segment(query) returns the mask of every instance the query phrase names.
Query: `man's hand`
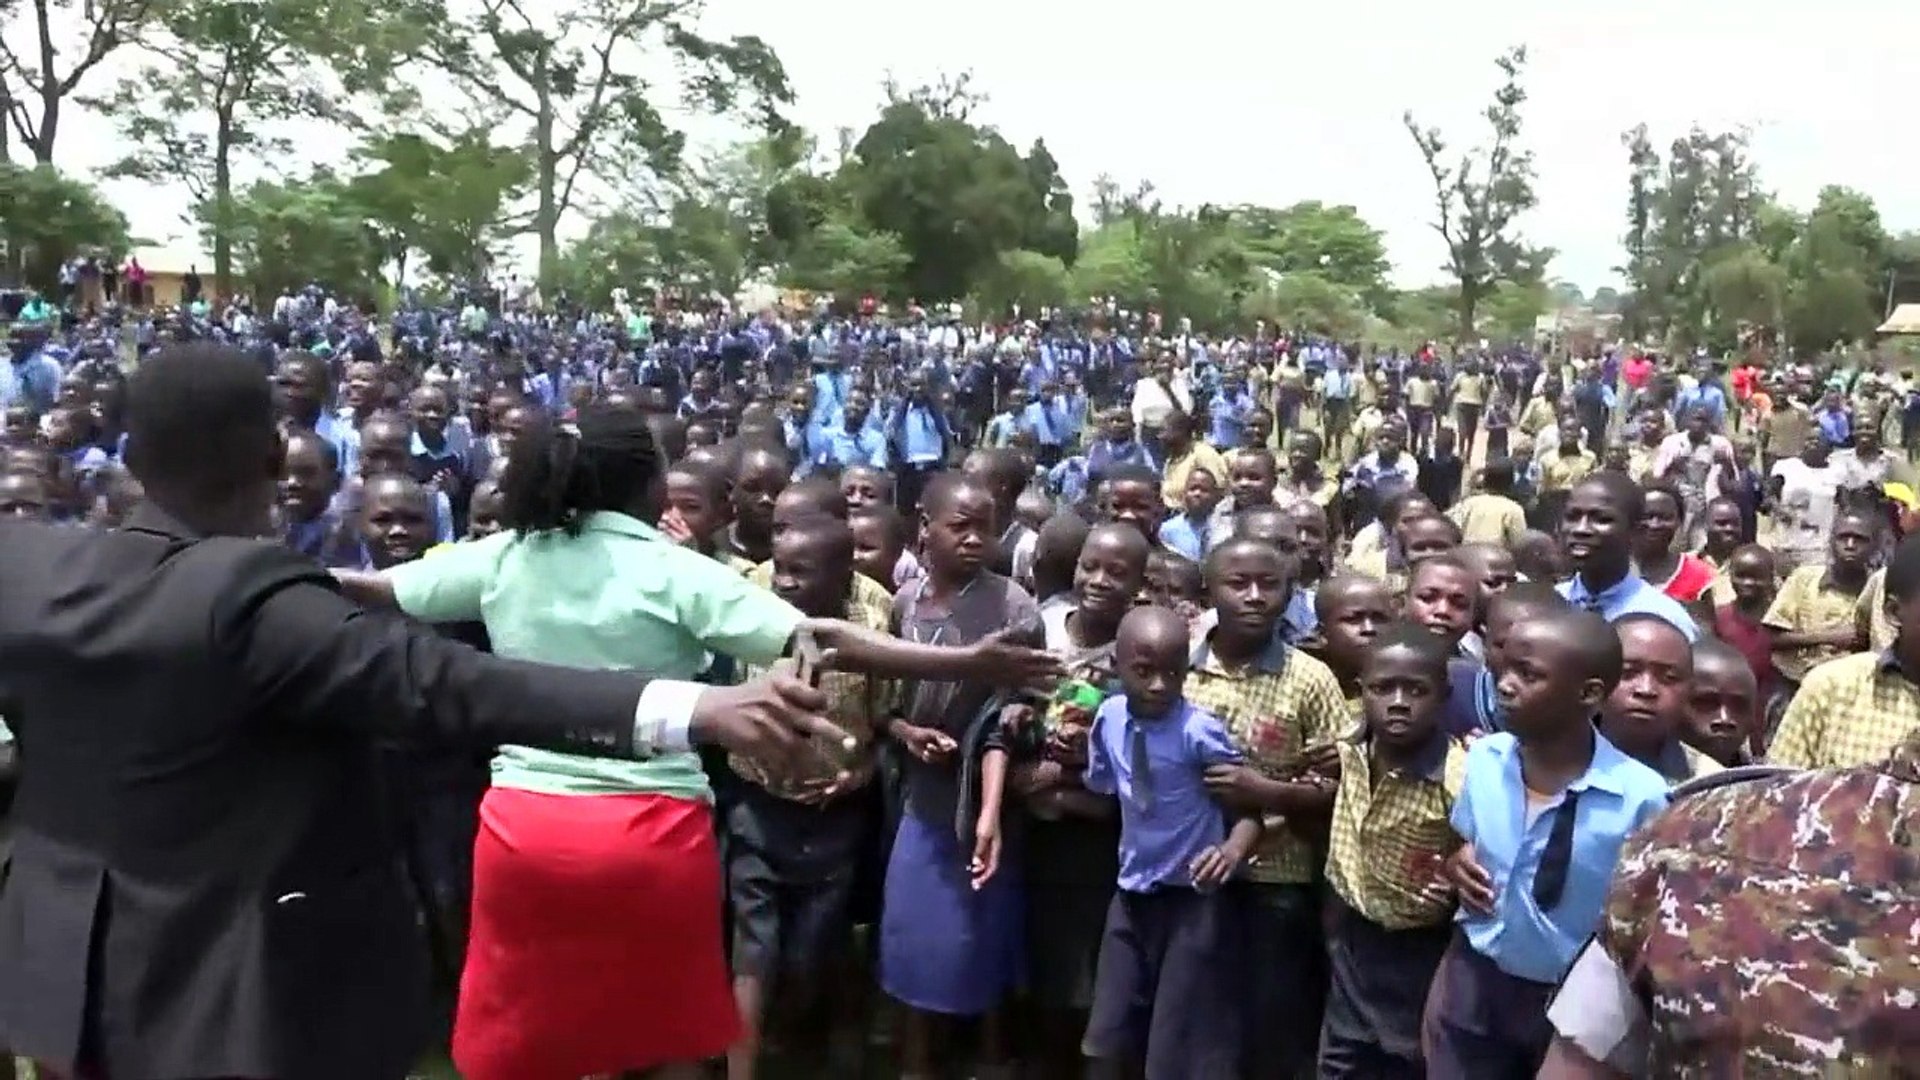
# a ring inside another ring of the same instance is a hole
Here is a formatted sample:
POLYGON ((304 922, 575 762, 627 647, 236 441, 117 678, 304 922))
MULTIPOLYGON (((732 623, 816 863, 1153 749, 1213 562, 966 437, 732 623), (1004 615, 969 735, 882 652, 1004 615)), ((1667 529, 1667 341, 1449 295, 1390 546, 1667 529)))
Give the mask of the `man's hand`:
POLYGON ((975 892, 983 889, 996 873, 999 865, 1002 845, 998 815, 983 814, 977 822, 975 847, 969 865, 970 885, 975 892))
POLYGON ((1051 689, 1063 676, 1064 668, 1059 658, 1051 652, 1013 643, 1006 640, 1013 631, 1004 629, 995 632, 967 647, 975 678, 997 686, 1051 689))
POLYGON ((795 773, 816 758, 815 738, 850 752, 858 742, 826 718, 827 699, 822 692, 785 673, 773 673, 734 687, 714 687, 701 694, 695 704, 690 734, 694 744, 715 745, 753 761, 777 776, 795 773))
POLYGON ((1253 767, 1242 764, 1218 764, 1207 767, 1204 776, 1204 782, 1209 794, 1230 810, 1246 813, 1258 812, 1264 808, 1265 780, 1253 767))

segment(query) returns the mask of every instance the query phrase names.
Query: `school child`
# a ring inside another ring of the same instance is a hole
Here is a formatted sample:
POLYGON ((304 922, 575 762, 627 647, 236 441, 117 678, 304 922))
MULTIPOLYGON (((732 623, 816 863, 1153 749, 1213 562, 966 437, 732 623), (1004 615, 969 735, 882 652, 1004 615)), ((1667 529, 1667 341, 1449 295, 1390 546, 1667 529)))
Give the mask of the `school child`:
POLYGON ((1125 464, 1116 466, 1100 480, 1098 503, 1101 520, 1128 524, 1138 529, 1149 542, 1157 542, 1159 525, 1166 516, 1160 494, 1160 480, 1154 472, 1142 466, 1125 464))
POLYGON ((1435 432, 1430 456, 1416 453, 1419 469, 1419 488, 1438 509, 1445 510, 1455 505, 1460 496, 1464 477, 1465 462, 1456 449, 1456 436, 1452 428, 1443 426, 1435 432))
POLYGON ((1020 736, 1005 751, 990 751, 986 772, 992 772, 994 752, 1013 758, 1008 784, 1023 810, 1028 996, 1037 1009, 1035 1034, 1041 1075, 1076 1075, 1083 1066, 1079 1045, 1092 999, 1103 927, 1118 872, 1119 822, 1113 799, 1086 790, 1087 735, 1099 703, 1119 692, 1113 648, 1120 624, 1142 586, 1150 546, 1130 527, 1107 523, 1091 529, 1077 555, 1070 602, 1040 609, 1048 648, 1063 660, 1066 676, 1049 701, 1011 705, 1002 720, 1020 736))
POLYGON ((1447 860, 1448 874, 1462 901, 1455 937, 1435 976, 1422 1026, 1429 1075, 1436 1080, 1500 1080, 1535 1076, 1551 1039, 1546 1003, 1581 945, 1598 929, 1610 878, 1626 837, 1667 805, 1667 780, 1616 748, 1596 730, 1593 719, 1620 678, 1620 638, 1596 612, 1564 608, 1516 623, 1504 646, 1498 682, 1508 730, 1478 738, 1469 752, 1464 785, 1452 811, 1452 824, 1464 845, 1447 860))
POLYGON ((906 547, 906 527, 900 513, 889 503, 850 512, 848 521, 854 540, 855 570, 891 591, 902 586, 920 572, 919 562, 906 547))
POLYGON ((1511 547, 1519 576, 1522 580, 1555 583, 1566 577, 1568 560, 1562 552, 1558 540, 1550 533, 1529 529, 1511 547))
POLYGON ((457 520, 465 521, 470 501, 470 470, 462 441, 455 438, 449 428, 450 404, 446 391, 438 386, 426 385, 415 389, 408 397, 406 415, 412 426, 413 441, 409 449, 409 472, 420 483, 430 483, 448 496, 457 520))
POLYGON ((1871 513, 1847 509, 1835 515, 1830 533, 1828 557, 1824 565, 1800 566, 1788 574, 1761 622, 1773 632, 1772 649, 1773 665, 1789 694, 1814 666, 1864 647, 1858 619, 1858 598, 1864 590, 1873 557, 1880 552, 1881 524, 1871 513))
POLYGON ((854 465, 840 471, 839 486, 849 511, 856 512, 878 505, 892 505, 894 498, 893 478, 890 473, 865 465, 854 465))
POLYGON ((43 474, 12 467, 0 472, 0 518, 16 518, 39 521, 55 520, 52 510, 53 501, 43 474))
POLYGON ((1314 613, 1312 585, 1301 585, 1304 544, 1294 511, 1273 505, 1250 508, 1235 515, 1230 537, 1255 540, 1273 547, 1289 565, 1289 591, 1275 632, 1278 640, 1296 646, 1311 639, 1317 630, 1317 620, 1314 613))
POLYGON ((22 404, 9 406, 0 412, 0 440, 10 447, 31 445, 36 442, 39 432, 38 417, 31 406, 22 404))
POLYGON ((1753 672, 1740 652, 1727 643, 1714 638, 1702 638, 1693 649, 1694 674, 1682 738, 1686 744, 1725 768, 1748 764, 1753 760, 1750 745, 1759 727, 1762 700, 1753 672))
POLYGON ((790 481, 788 464, 778 448, 762 444, 744 445, 733 460, 730 475, 730 497, 732 504, 732 521, 726 528, 717 546, 719 551, 757 565, 771 558, 774 502, 790 481))
POLYGON ((334 502, 340 483, 337 454, 333 444, 310 430, 295 428, 287 433, 278 493, 283 542, 289 547, 329 567, 358 566, 357 545, 334 502))
MULTIPOLYGON (((1019 873, 1004 865, 976 888, 969 871, 975 838, 958 836, 957 821, 970 834, 980 814, 962 811, 991 801, 976 782, 985 732, 998 727, 991 689, 978 683, 922 681, 909 684, 886 732, 904 751, 902 782, 904 806, 888 861, 880 935, 880 985, 904 1009, 899 1042, 903 1075, 921 1079, 935 1074, 935 1033, 944 1018, 981 1017, 979 1058, 989 1066, 1003 1066, 1009 1054, 999 1007, 1018 981, 1024 952, 1020 924, 1022 903, 1019 873)), ((925 575, 895 596, 893 622, 898 635, 918 644, 963 645, 1010 628, 1017 637, 1041 640, 1038 606, 1023 589, 987 567, 999 530, 993 490, 976 477, 952 473, 935 476, 922 499, 921 542, 925 575)))
POLYGON ((1334 756, 1333 744, 1351 725, 1337 678, 1325 664, 1277 640, 1275 631, 1289 591, 1290 562, 1272 546, 1253 539, 1233 538, 1216 547, 1205 564, 1209 605, 1217 615, 1211 628, 1196 636, 1184 692, 1189 701, 1222 720, 1245 764, 1208 768, 1206 785, 1227 809, 1278 822, 1262 836, 1252 865, 1231 890, 1241 910, 1245 977, 1236 998, 1244 1007, 1244 1066, 1249 1075, 1290 1076, 1311 1062, 1319 1031, 1324 949, 1317 885, 1321 860, 1316 853, 1333 801, 1335 779, 1324 767, 1334 756))
POLYGON ((1466 560, 1452 553, 1441 553, 1423 559, 1412 568, 1402 607, 1406 620, 1427 630, 1439 639, 1450 657, 1459 657, 1462 642, 1480 621, 1481 587, 1478 573, 1466 560))
POLYGON ((1513 545, 1527 529, 1525 511, 1513 497, 1513 463, 1504 459, 1488 460, 1481 472, 1480 489, 1452 507, 1448 514, 1461 528, 1464 542, 1513 545))
POLYGON ((504 499, 496 481, 483 480, 473 488, 470 502, 466 538, 470 540, 482 539, 502 530, 501 518, 504 511, 504 499))
POLYGON ((432 492, 405 473, 385 473, 364 480, 357 515, 359 570, 383 570, 419 558, 435 541, 432 492))
MULTIPOLYGON (((413 431, 410 423, 398 413, 380 412, 367 417, 359 428, 359 445, 356 466, 359 481, 382 474, 411 475, 413 431)), ((438 542, 451 542, 454 537, 452 504, 445 491, 430 487, 426 489, 432 506, 435 537, 438 542)), ((345 518, 355 513, 363 497, 360 484, 350 480, 337 497, 345 518)))
POLYGON ((1502 544, 1466 542, 1455 552, 1475 569, 1480 580, 1483 609, 1486 602, 1518 580, 1518 568, 1512 552, 1502 544))
POLYGON ((1223 721, 1184 698, 1189 659, 1188 626, 1171 612, 1147 606, 1130 611, 1120 625, 1114 653, 1122 692, 1101 704, 1088 739, 1085 789, 1118 798, 1120 824, 1118 888, 1108 907, 1083 1050, 1098 1078, 1139 1075, 1197 1080, 1229 1080, 1238 1076, 1241 1009, 1235 998, 1239 965, 1235 902, 1220 889, 1244 866, 1262 831, 1258 816, 1231 815, 1215 800, 1203 778, 1211 768, 1237 765, 1241 759, 1223 721))
POLYGON ((1155 550, 1149 557, 1146 568, 1144 602, 1170 610, 1191 621, 1201 617, 1205 591, 1203 571, 1200 564, 1171 551, 1155 550))
POLYGON ((1017 504, 1029 477, 1029 458, 1017 449, 974 450, 963 462, 962 472, 977 479, 993 496, 996 523, 1001 531, 988 565, 994 572, 1018 581, 1029 579, 1035 532, 1022 523, 1017 514, 1017 504))
MULTIPOLYGON (((874 776, 873 742, 877 724, 893 708, 893 683, 855 673, 831 671, 820 676, 831 720, 857 742, 852 747, 823 745, 810 770, 776 776, 735 755, 728 763, 739 780, 724 807, 725 860, 732 935, 733 988, 743 1021, 743 1035, 727 1055, 729 1080, 749 1080, 755 1073, 763 1032, 775 1007, 795 1020, 792 1045, 797 1056, 825 1070, 827 1041, 813 1036, 831 1029, 824 1011, 832 976, 851 947, 857 862, 875 834, 878 805, 865 794, 874 776)), ((892 598, 881 586, 854 575, 852 533, 843 522, 817 513, 782 527, 776 536, 769 583, 772 591, 810 617, 842 619, 882 634, 889 631, 892 598)))
POLYGON ((1621 676, 1601 712, 1600 732, 1619 749, 1652 768, 1675 786, 1697 777, 1721 770, 1722 766, 1684 742, 1694 675, 1693 646, 1678 630, 1654 615, 1627 615, 1613 624, 1622 648, 1621 676))
POLYGON ((708 416, 689 420, 685 422, 686 442, 689 447, 702 446, 713 446, 719 444, 722 438, 720 422, 714 417, 708 416))
POLYGON ((94 422, 91 416, 82 409, 57 407, 49 411, 45 419, 46 446, 67 460, 77 477, 84 484, 89 483, 95 473, 111 461, 106 451, 92 442, 94 422))
MULTIPOLYGON (((1235 513, 1276 504, 1275 491, 1278 481, 1277 464, 1271 451, 1262 446, 1238 452, 1229 466, 1226 479, 1230 503, 1222 506, 1222 511, 1235 513)), ((1218 536, 1216 542, 1225 537, 1218 536)))
POLYGON ((1360 686, 1364 725, 1339 742, 1340 773, 1327 859, 1329 988, 1316 1074, 1324 1080, 1423 1075, 1420 1030, 1425 995, 1451 938, 1452 895, 1441 873, 1442 858, 1458 844, 1449 819, 1465 778, 1466 748, 1439 725, 1441 708, 1447 696, 1448 651, 1419 625, 1403 623, 1388 627, 1367 651, 1360 686))
POLYGON ((1379 517, 1365 527, 1354 537, 1344 564, 1347 569, 1383 578, 1396 567, 1403 568, 1404 558, 1398 547, 1397 535, 1403 525, 1416 519, 1437 514, 1438 510, 1417 490, 1410 488, 1390 494, 1382 503, 1379 517))
POLYGON ((667 467, 665 478, 665 506, 659 526, 663 534, 742 573, 750 571, 755 565, 722 549, 721 545, 731 520, 731 510, 725 475, 717 469, 685 460, 667 467))
POLYGON ((1037 534, 1041 527, 1054 515, 1055 507, 1053 502, 1044 491, 1037 487, 1029 486, 1020 492, 1015 502, 1014 517, 1024 529, 1037 534))
POLYGON ((1039 603, 1043 620, 1051 608, 1071 607, 1074 584, 1081 551, 1092 527, 1083 519, 1070 512, 1061 512, 1042 524, 1038 531, 1032 570, 1033 579, 1029 590, 1039 603))
POLYGON ((1361 718, 1359 683, 1368 649, 1384 627, 1394 620, 1396 608, 1394 598, 1382 581, 1364 575, 1341 574, 1327 580, 1318 590, 1316 602, 1320 639, 1315 655, 1332 671, 1341 689, 1350 719, 1357 721, 1361 718))
POLYGON ((1449 697, 1442 723, 1450 733, 1469 739, 1505 728, 1504 708, 1497 692, 1497 679, 1504 658, 1506 641, 1520 621, 1569 606, 1551 584, 1540 582, 1517 582, 1488 599, 1484 610, 1481 658, 1454 658, 1449 667, 1449 697))
POLYGON ((1509 441, 1513 420, 1512 406, 1504 395, 1496 392, 1486 409, 1482 422, 1487 434, 1484 459, 1490 461, 1509 457, 1509 441))
POLYGON ((1218 478, 1204 468, 1194 468, 1187 478, 1182 512, 1165 519, 1158 527, 1158 541, 1167 548, 1195 562, 1203 559, 1210 543, 1212 530, 1215 524, 1215 509, 1222 504, 1218 478))

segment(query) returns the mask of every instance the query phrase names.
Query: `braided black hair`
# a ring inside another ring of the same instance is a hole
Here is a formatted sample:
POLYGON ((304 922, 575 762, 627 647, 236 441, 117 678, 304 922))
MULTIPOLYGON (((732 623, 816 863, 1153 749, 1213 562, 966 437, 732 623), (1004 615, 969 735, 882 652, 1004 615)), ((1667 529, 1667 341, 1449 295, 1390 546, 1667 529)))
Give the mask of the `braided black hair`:
POLYGON ((645 415, 596 403, 581 410, 577 422, 550 420, 532 425, 514 444, 500 488, 503 501, 501 519, 503 527, 524 533, 561 531, 577 537, 588 515, 603 511, 633 513, 662 474, 653 436, 645 415))

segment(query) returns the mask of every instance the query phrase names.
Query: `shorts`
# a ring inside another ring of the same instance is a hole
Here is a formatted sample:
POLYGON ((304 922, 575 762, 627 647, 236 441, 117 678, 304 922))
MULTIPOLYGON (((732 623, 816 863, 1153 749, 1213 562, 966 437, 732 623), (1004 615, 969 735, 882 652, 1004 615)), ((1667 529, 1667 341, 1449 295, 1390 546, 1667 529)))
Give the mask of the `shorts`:
POLYGON ((750 784, 743 785, 727 811, 727 889, 732 928, 731 964, 736 976, 774 977, 817 974, 828 969, 850 949, 859 865, 870 843, 872 801, 866 790, 852 792, 825 806, 810 806, 782 799, 750 784))
POLYGON ((1117 892, 1111 900, 1100 952, 1093 1004, 1082 1049, 1087 1057, 1110 1062, 1143 1062, 1147 1077, 1181 1077, 1190 1080, 1234 1080, 1239 1074, 1241 1010, 1233 999, 1237 973, 1237 922, 1234 901, 1223 892, 1202 893, 1186 888, 1168 888, 1152 893, 1117 892))

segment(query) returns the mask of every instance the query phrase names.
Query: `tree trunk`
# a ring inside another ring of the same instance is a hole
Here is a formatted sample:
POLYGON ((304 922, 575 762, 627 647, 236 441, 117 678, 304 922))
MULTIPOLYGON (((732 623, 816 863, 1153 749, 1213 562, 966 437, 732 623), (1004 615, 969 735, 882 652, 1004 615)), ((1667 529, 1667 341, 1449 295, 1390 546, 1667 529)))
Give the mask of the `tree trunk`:
POLYGON ((1459 297, 1460 333, 1463 341, 1476 340, 1478 336, 1476 322, 1477 308, 1481 297, 1479 284, 1462 280, 1459 297))
POLYGON ((538 192, 538 203, 535 222, 539 248, 538 280, 545 288, 558 268, 558 252, 557 231, 559 212, 558 202, 559 162, 553 143, 556 120, 550 93, 543 84, 538 86, 538 108, 534 131, 538 192))
POLYGON ((36 163, 49 166, 53 161, 53 152, 60 121, 60 110, 61 102, 58 94, 51 88, 43 94, 42 112, 36 138, 32 141, 31 147, 36 163))
POLYGON ((234 138, 231 110, 223 109, 217 112, 214 158, 213 195, 215 202, 213 249, 214 279, 214 299, 224 299, 232 295, 232 220, 232 175, 231 160, 234 138))

